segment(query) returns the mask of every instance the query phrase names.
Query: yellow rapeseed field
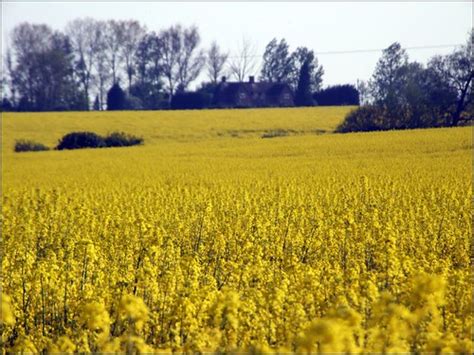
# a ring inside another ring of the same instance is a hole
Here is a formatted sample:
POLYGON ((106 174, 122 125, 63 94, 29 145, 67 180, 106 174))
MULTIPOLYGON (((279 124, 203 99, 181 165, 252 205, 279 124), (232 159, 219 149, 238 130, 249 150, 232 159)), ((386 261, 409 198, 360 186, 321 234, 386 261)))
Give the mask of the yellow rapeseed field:
POLYGON ((352 134, 330 134, 350 108, 315 108, 303 109, 79 113, 5 114, 2 123, 3 179, 2 248, 2 351, 31 352, 212 352, 472 352, 471 271, 472 132, 470 127, 352 134), (13 153, 14 139, 29 138, 52 147, 64 133, 85 129, 102 134, 118 130, 145 137, 144 146, 89 150, 13 153), (262 140, 262 134, 277 137, 262 140))

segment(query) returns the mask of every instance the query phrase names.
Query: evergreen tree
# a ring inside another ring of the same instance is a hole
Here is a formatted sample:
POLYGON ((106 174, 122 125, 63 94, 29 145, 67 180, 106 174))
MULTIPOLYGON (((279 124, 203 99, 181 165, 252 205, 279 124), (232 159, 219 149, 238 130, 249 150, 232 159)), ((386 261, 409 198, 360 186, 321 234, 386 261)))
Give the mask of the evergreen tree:
POLYGON ((323 79, 324 71, 313 51, 305 47, 298 47, 292 54, 292 60, 293 72, 289 78, 292 88, 296 91, 298 84, 300 73, 302 68, 305 63, 307 63, 308 67, 310 82, 310 88, 311 92, 318 92, 321 88, 323 79))
POLYGON ((107 110, 121 110, 125 109, 126 103, 126 97, 124 91, 123 91, 118 83, 115 83, 108 92, 107 97, 107 110))
POLYGON ((297 88, 295 95, 295 106, 313 106, 314 103, 311 92, 311 82, 310 63, 307 61, 305 61, 302 66, 300 70, 298 83, 297 88))

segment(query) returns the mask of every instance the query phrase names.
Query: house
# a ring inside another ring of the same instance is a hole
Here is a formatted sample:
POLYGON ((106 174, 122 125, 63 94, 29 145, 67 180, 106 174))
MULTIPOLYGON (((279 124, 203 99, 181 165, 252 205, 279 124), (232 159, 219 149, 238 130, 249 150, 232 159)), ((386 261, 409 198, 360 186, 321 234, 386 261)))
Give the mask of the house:
POLYGON ((248 82, 227 82, 225 77, 222 77, 222 81, 217 86, 214 96, 214 106, 222 108, 237 108, 260 107, 289 107, 294 106, 294 96, 292 91, 288 84, 284 83, 255 82, 254 76, 250 76, 248 82))

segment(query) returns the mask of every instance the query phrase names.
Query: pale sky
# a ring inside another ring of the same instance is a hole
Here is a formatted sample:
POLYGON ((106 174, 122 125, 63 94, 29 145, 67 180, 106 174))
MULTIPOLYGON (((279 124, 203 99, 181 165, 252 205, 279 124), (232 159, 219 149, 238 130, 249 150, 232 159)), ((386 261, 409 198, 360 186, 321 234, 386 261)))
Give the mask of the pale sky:
MULTIPOLYGON (((346 83, 355 83, 357 79, 369 79, 381 52, 324 54, 324 52, 352 51, 385 48, 396 40, 404 47, 410 47, 464 44, 472 24, 473 12, 472 2, 385 2, 381 3, 367 2, 251 2, 104 2, 100 3, 82 2, 2 2, 2 20, 3 49, 5 49, 9 33, 15 25, 25 21, 49 24, 53 29, 63 30, 67 22, 75 18, 88 16, 98 19, 135 19, 155 31, 179 23, 185 26, 198 25, 202 39, 202 48, 206 47, 215 39, 224 50, 234 52, 243 36, 251 39, 256 46, 257 54, 262 54, 267 43, 273 38, 286 38, 291 50, 299 46, 306 46, 316 52, 325 71, 323 86, 346 83)), ((408 49, 410 59, 425 63, 432 55, 450 53, 454 48, 408 49)), ((206 80, 202 76, 198 81, 206 80)))

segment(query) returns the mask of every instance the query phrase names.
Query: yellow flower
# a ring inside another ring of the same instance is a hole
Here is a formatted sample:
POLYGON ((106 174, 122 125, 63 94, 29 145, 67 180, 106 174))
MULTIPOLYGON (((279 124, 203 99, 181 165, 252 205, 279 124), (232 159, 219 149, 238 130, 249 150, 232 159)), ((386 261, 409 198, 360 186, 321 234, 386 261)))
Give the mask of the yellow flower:
POLYGON ((141 330, 144 324, 148 318, 148 309, 147 307, 141 298, 131 295, 126 295, 122 297, 119 306, 119 311, 122 317, 132 321, 134 324, 137 330, 141 330))
POLYGON ((10 326, 15 324, 15 317, 13 312, 13 308, 11 302, 11 298, 7 295, 3 293, 1 296, 1 324, 7 325, 11 325, 10 326))

